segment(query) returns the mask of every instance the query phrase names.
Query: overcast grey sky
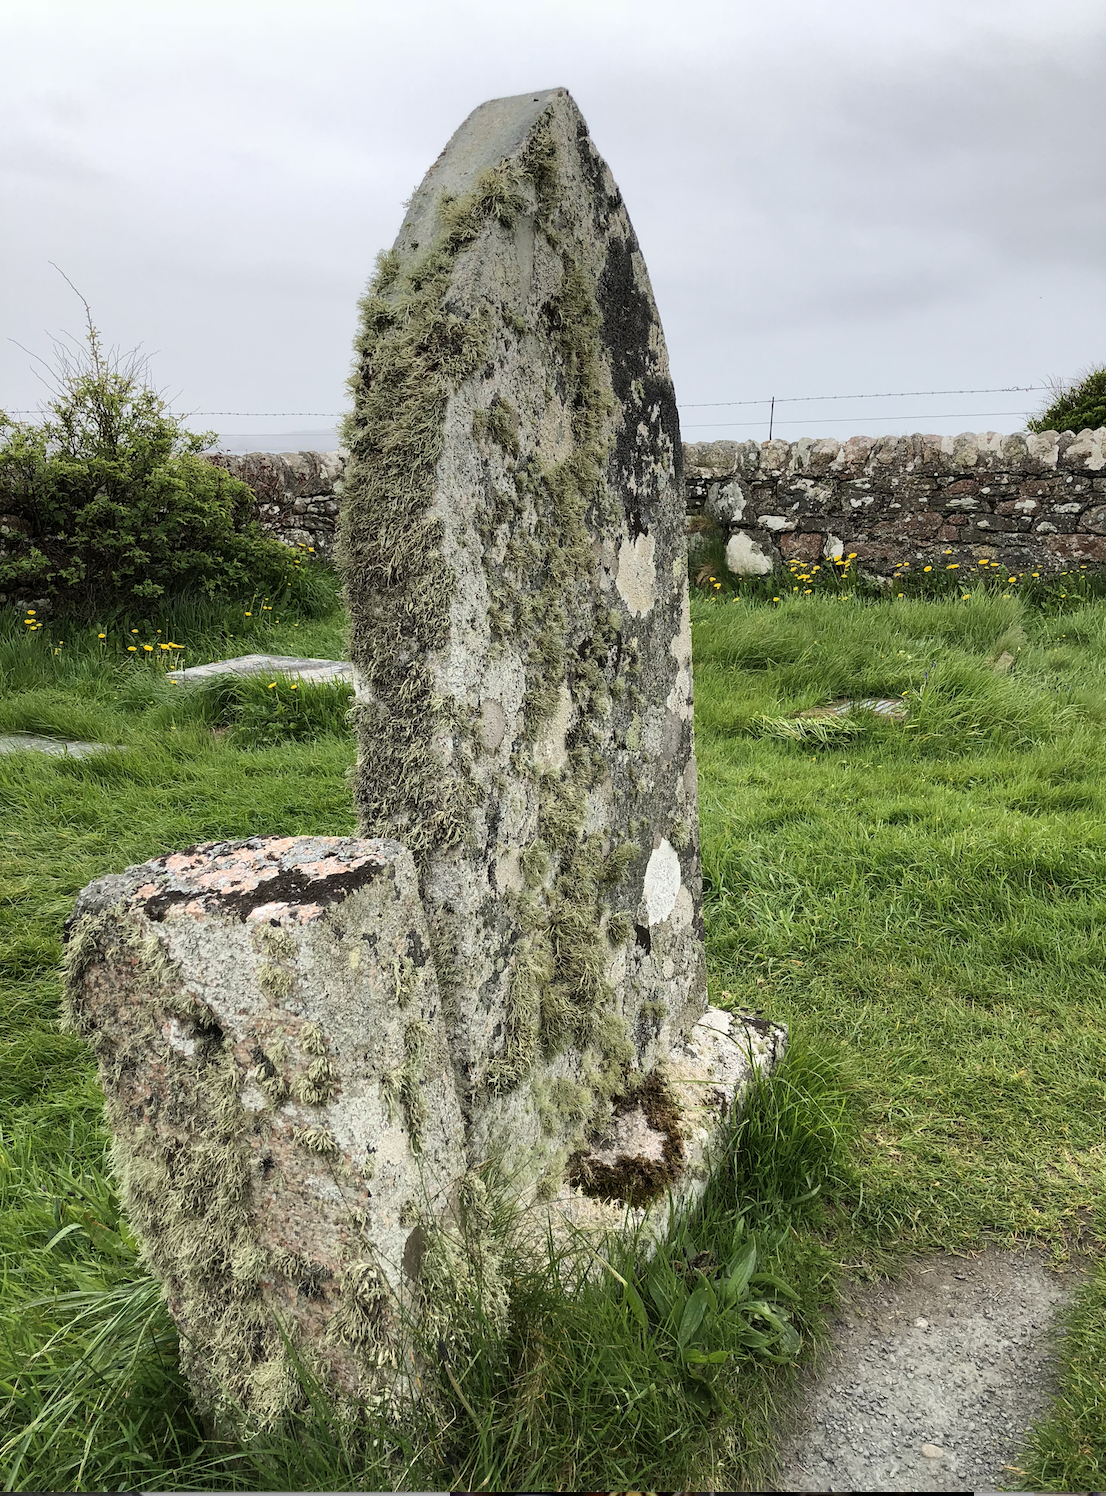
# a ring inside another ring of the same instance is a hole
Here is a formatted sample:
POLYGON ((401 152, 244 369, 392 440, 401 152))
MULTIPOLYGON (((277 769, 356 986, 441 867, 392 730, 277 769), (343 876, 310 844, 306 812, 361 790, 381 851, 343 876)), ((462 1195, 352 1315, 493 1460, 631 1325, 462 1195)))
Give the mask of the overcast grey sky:
MULTIPOLYGON (((82 308, 49 262, 55 260, 86 296, 108 341, 150 353, 152 375, 181 412, 335 412, 343 409, 357 298, 421 176, 466 114, 484 99, 558 85, 570 88, 621 187, 648 264, 667 336, 686 440, 766 436, 766 406, 708 404, 783 397, 1030 386, 1106 360, 1106 6, 1094 0, 450 0, 6 0, 0 25, 5 78, 3 99, 0 407, 35 408, 44 394, 20 345, 48 358, 53 335, 81 332, 82 308)), ((989 393, 776 405, 779 436, 1016 430, 1041 401, 1037 393, 989 393)), ((327 416, 196 415, 195 427, 272 434, 328 428, 327 416)))

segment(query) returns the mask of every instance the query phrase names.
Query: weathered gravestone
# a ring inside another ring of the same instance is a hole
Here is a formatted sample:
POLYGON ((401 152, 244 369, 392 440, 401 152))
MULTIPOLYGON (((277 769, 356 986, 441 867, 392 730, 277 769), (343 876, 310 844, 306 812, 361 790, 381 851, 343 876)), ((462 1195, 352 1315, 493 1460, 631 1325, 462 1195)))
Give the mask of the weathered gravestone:
POLYGON ((340 548, 350 606, 359 752, 354 791, 364 839, 262 837, 175 853, 90 886, 78 900, 68 947, 70 1021, 97 1049, 124 1196, 183 1336, 182 1357, 199 1405, 218 1421, 236 1402, 264 1422, 291 1404, 296 1386, 276 1322, 338 1393, 372 1397, 413 1351, 399 1320, 412 1311, 449 1339, 451 1304, 472 1295, 477 1271, 490 1313, 504 1306, 483 1180, 503 1178, 530 1219, 608 1228, 666 1198, 690 1199, 704 1188, 705 1152, 736 1092, 781 1049, 781 1030, 706 1009, 686 567, 678 424, 664 343, 644 264, 618 191, 565 90, 485 103, 462 126, 424 180, 362 306, 340 548))

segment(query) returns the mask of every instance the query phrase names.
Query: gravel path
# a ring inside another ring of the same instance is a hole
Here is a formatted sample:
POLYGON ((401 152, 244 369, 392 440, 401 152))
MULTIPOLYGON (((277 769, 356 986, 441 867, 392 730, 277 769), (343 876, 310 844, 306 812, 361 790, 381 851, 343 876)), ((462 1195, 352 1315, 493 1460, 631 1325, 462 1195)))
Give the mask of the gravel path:
POLYGON ((774 1489, 794 1492, 871 1491, 996 1491, 1017 1479, 1005 1467, 1014 1464, 1028 1426, 1045 1411, 1051 1382, 1050 1359, 1057 1310, 1072 1297, 1082 1274, 1074 1267, 1061 1276, 1046 1268, 1046 1254, 1030 1249, 1007 1252, 991 1249, 970 1258, 939 1256, 916 1260, 899 1280, 852 1287, 832 1323, 835 1345, 804 1390, 799 1424, 782 1442, 782 1463, 774 1489))

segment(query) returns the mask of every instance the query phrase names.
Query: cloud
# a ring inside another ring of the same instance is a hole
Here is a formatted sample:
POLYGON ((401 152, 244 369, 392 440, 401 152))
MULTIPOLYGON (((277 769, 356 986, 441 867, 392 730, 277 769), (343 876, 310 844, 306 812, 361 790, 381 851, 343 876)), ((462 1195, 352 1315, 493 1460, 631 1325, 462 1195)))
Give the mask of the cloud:
MULTIPOLYGON (((355 0, 170 0, 158 7, 104 0, 89 8, 38 0, 9 24, 10 81, 0 118, 12 140, 2 181, 21 230, 1 247, 9 333, 38 348, 43 328, 71 325, 72 295, 45 263, 56 259, 85 291, 111 339, 160 347, 159 374, 200 406, 271 409, 337 409, 349 363, 355 304, 378 249, 392 242, 406 199, 462 117, 485 98, 560 83, 572 89, 622 188, 648 261, 681 389, 688 400, 758 395, 774 386, 912 388, 1024 382, 1037 371, 1079 367, 1106 351, 1106 195, 1101 191, 1106 19, 1097 0, 927 0, 926 5, 888 5, 885 0, 684 0, 532 0, 474 0, 462 7, 435 0, 369 7, 355 0)), ((23 362, 6 347, 0 404, 27 385, 23 362)))

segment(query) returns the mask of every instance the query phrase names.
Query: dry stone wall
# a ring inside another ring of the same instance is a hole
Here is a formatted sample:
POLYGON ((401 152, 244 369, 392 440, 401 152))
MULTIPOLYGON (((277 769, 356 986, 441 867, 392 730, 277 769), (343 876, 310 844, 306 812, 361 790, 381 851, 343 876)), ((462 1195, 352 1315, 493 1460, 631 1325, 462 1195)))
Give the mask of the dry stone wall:
POLYGON ((224 454, 209 455, 208 460, 249 485, 257 500, 256 517, 264 528, 289 547, 302 549, 325 561, 332 561, 337 518, 340 481, 345 465, 345 453, 338 451, 325 453, 311 452, 224 454))
POLYGON ((701 443, 683 448, 689 516, 725 539, 727 566, 736 574, 764 574, 792 560, 806 564, 852 552, 862 572, 888 577, 899 563, 966 567, 986 557, 1015 571, 1053 574, 1083 566, 1106 567, 1106 429, 1078 433, 925 435, 871 439, 701 443))
MULTIPOLYGON (((855 552, 861 570, 888 576, 899 562, 964 566, 985 557, 1019 571, 1038 570, 1047 575, 1085 566, 1088 570, 1106 567, 1106 429, 1077 433, 924 435, 899 437, 684 444, 683 452, 687 507, 693 530, 706 524, 726 541, 729 568, 737 574, 764 573, 793 559, 807 563, 836 554, 855 552)), ((345 458, 344 452, 226 455, 212 459, 255 489, 259 520, 285 543, 311 550, 322 559, 330 560, 345 458)))

